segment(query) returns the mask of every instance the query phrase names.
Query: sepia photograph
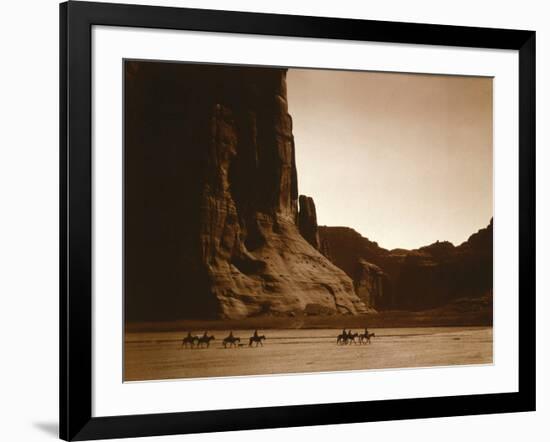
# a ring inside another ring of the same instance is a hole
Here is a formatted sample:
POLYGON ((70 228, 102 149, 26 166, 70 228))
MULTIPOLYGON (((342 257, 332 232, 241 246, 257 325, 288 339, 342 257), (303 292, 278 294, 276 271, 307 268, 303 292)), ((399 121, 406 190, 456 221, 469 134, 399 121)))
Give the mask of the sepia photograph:
POLYGON ((493 77, 190 63, 124 59, 123 222, 124 382, 135 381, 460 366, 493 363, 493 77))

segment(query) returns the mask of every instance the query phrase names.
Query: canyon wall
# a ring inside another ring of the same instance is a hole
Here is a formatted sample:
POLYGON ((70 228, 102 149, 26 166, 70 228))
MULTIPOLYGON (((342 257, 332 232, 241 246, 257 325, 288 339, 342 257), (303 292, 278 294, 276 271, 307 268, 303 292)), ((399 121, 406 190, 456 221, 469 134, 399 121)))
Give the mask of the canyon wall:
POLYGON ((470 236, 468 240, 456 247, 448 242, 439 242, 414 250, 395 249, 387 250, 350 228, 320 226, 318 229, 323 253, 352 278, 358 294, 363 300, 378 309, 419 310, 439 307, 462 298, 471 299, 486 297, 492 297, 493 261, 493 219, 489 225, 470 236))
POLYGON ((248 317, 258 315, 306 315, 358 314, 387 309, 419 310, 432 308, 464 298, 474 298, 492 294, 492 222, 458 247, 442 241, 416 250, 387 250, 350 228, 318 226, 315 204, 311 196, 299 195, 292 122, 287 106, 286 69, 125 61, 124 206, 124 294, 126 319, 133 321, 163 321, 189 318, 206 319, 248 317))
POLYGON ((298 185, 292 124, 287 105, 286 71, 282 69, 139 62, 127 61, 125 67, 125 309, 128 320, 167 320, 185 318, 238 318, 263 314, 275 315, 312 314, 354 314, 367 312, 369 308, 356 294, 351 277, 320 253, 314 204, 304 196, 298 204, 298 185))

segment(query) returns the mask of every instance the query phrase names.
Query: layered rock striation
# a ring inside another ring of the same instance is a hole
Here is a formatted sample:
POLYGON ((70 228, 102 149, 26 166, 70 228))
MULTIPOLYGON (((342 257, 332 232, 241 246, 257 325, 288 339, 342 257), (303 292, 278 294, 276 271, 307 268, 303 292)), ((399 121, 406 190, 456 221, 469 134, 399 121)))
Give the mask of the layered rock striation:
POLYGON ((286 70, 163 63, 126 62, 125 151, 125 254, 126 258, 125 281, 126 314, 129 320, 160 320, 187 318, 238 318, 262 314, 283 315, 298 313, 315 314, 356 314, 368 311, 367 304, 356 295, 352 279, 320 252, 315 208, 312 200, 304 197, 298 202, 298 187, 292 121, 287 110, 286 70))

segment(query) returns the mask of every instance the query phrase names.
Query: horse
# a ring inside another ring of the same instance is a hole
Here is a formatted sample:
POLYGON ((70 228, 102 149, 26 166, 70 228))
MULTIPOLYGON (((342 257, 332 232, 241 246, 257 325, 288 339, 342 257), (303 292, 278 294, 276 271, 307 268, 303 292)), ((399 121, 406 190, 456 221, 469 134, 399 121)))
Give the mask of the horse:
POLYGON ((374 337, 375 337, 375 333, 364 333, 359 336, 360 340, 360 343, 365 343, 370 344, 371 342, 371 338, 374 337))
POLYGON ((198 338, 197 346, 201 349, 204 343, 208 349, 209 346, 210 344, 210 341, 214 340, 216 338, 213 336, 204 335, 198 338))
POLYGON ((255 335, 249 338, 249 347, 251 347, 253 342, 257 343, 256 344, 256 348, 257 347, 259 343, 262 347, 263 345, 262 341, 266 339, 265 335, 262 335, 260 336, 255 335))
POLYGON ((223 344, 224 348, 227 348, 227 344, 230 347, 234 346, 235 348, 237 347, 237 343, 240 343, 240 339, 239 337, 229 336, 225 338, 224 337, 223 344))
POLYGON ((199 340, 199 337, 197 336, 193 336, 189 333, 188 335, 183 338, 182 343, 182 347, 183 347, 187 348, 189 344, 193 349, 195 342, 199 340))
POLYGON ((347 333, 342 333, 344 334, 339 334, 337 337, 336 343, 342 345, 346 344, 347 342, 347 337, 348 337, 347 333))
POLYGON ((336 343, 342 345, 346 345, 352 342, 352 343, 356 344, 357 342, 354 340, 360 335, 357 333, 352 333, 351 331, 347 332, 343 331, 345 332, 337 336, 337 338, 336 343))

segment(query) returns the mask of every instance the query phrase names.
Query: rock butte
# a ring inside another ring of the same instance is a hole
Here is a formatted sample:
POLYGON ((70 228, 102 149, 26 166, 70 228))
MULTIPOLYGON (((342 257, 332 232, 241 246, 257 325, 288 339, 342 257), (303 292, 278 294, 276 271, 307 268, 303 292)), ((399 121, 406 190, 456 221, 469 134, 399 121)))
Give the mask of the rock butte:
POLYGON ((162 184, 152 183, 164 201, 154 201, 156 195, 135 177, 127 183, 127 242, 155 248, 153 255, 142 257, 138 247, 127 249, 127 315, 132 319, 195 317, 237 318, 263 314, 353 314, 369 312, 369 308, 356 295, 351 278, 322 254, 299 231, 299 225, 316 224, 314 206, 304 202, 300 211, 298 207, 298 189, 292 121, 287 108, 286 69, 273 69, 138 63, 130 63, 127 67, 126 145, 127 163, 143 174, 141 180, 149 181, 146 169, 156 169, 162 184), (139 93, 151 85, 155 88, 154 93, 139 93), (168 158, 170 165, 163 173, 162 164, 168 158))

